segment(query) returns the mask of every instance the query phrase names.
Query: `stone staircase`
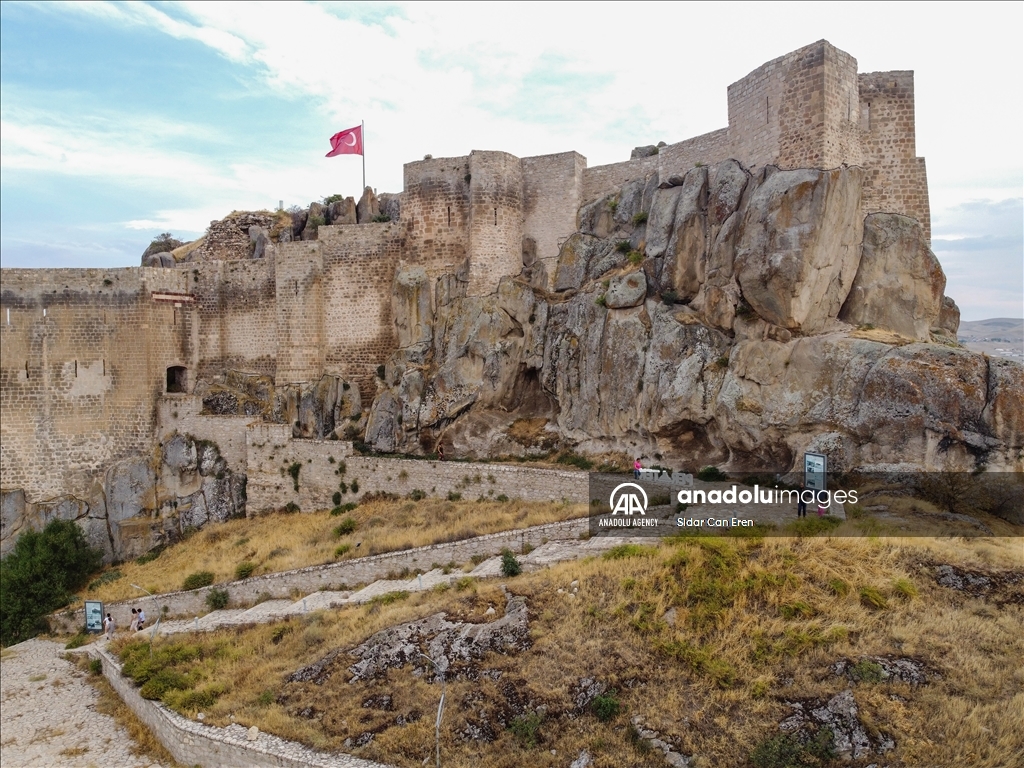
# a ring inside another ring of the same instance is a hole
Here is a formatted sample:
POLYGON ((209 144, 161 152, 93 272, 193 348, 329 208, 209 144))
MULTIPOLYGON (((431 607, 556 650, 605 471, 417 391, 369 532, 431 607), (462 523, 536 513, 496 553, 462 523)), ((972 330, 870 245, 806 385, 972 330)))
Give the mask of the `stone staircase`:
MULTIPOLYGON (((269 599, 247 608, 232 608, 215 610, 201 617, 163 621, 158 626, 159 635, 168 635, 193 631, 210 631, 225 627, 269 622, 320 610, 340 609, 347 606, 364 604, 389 593, 431 590, 443 584, 449 584, 466 576, 479 579, 500 577, 502 557, 498 555, 485 559, 467 573, 460 570, 448 572, 439 568, 405 579, 379 579, 354 592, 338 591, 317 591, 297 600, 287 599, 269 599)), ((556 541, 543 544, 527 554, 517 556, 524 570, 530 572, 557 563, 595 555, 631 539, 613 538, 594 538, 587 540, 556 541)), ((153 626, 140 631, 139 636, 150 636, 153 626)))

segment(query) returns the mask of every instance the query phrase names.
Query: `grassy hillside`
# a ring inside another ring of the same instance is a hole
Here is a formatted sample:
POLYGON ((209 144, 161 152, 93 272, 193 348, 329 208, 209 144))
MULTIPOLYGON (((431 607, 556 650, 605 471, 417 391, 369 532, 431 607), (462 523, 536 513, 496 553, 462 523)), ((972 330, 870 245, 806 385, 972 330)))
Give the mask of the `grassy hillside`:
MULTIPOLYGON (((681 539, 647 547, 624 545, 600 557, 505 580, 509 594, 525 598, 529 631, 513 643, 451 666, 441 752, 444 766, 562 766, 587 750, 597 766, 666 765, 653 735, 700 766, 956 766, 1022 765, 1024 741, 1024 552, 1019 539, 860 539, 681 539), (798 712, 821 711, 846 690, 857 711, 844 722, 855 724, 870 750, 849 762, 827 756, 842 735, 808 720, 797 731, 783 732, 778 724, 798 712), (903 681, 887 669, 911 670, 903 681)), ((502 621, 508 599, 497 582, 461 582, 444 591, 386 596, 371 604, 265 625, 158 641, 153 663, 145 646, 120 641, 120 650, 146 695, 219 725, 235 721, 325 749, 340 749, 409 768, 433 759, 435 715, 440 689, 424 663, 406 654, 367 679, 351 682, 352 649, 385 628, 444 611, 448 621, 487 624, 502 621), (288 676, 339 649, 302 682, 287 682, 288 676)), ((424 639, 417 648, 438 655, 424 639)))
POLYGON ((211 571, 218 583, 232 580, 243 575, 257 575, 392 551, 558 521, 586 515, 586 506, 518 501, 454 501, 428 498, 420 500, 375 500, 335 515, 327 511, 288 514, 280 513, 213 524, 155 555, 110 567, 95 576, 88 587, 79 593, 80 598, 109 602, 143 596, 130 586, 135 583, 155 594, 180 590, 187 575, 199 571, 211 571))

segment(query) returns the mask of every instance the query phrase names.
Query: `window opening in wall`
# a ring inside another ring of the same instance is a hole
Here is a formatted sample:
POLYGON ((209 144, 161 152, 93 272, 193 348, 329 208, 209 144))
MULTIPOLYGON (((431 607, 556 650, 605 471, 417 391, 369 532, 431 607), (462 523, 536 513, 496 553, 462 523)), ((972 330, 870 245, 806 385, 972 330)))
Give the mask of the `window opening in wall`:
POLYGON ((106 376, 105 375, 105 359, 104 359, 100 362, 102 362, 102 375, 106 376))
POLYGON ((29 364, 27 360, 25 362, 25 372, 26 378, 28 377, 29 369, 29 364))
POLYGON ((498 209, 496 208, 494 208, 494 224, 496 227, 497 223, 497 215, 498 209))
POLYGON ((43 317, 46 317, 47 315, 47 309, 45 308, 43 308, 43 317))
POLYGON ((449 228, 451 225, 451 210, 450 206, 448 206, 447 211, 447 221, 449 228))
POLYGON ((171 366, 166 369, 166 393, 186 393, 186 368, 183 366, 171 366))
POLYGON ((769 97, 766 97, 766 124, 769 124, 770 121, 769 116, 770 106, 769 97))
POLYGON ((76 358, 75 363, 75 376, 77 379, 78 375, 78 363, 76 358))
POLYGON ((11 315, 10 308, 7 308, 6 313, 6 320, 8 325, 11 325, 11 315))

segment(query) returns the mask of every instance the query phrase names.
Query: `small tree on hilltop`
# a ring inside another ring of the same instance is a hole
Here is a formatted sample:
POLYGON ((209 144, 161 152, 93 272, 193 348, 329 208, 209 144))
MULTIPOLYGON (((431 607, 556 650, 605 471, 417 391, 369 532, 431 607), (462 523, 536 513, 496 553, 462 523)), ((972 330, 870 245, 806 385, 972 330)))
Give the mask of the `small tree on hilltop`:
POLYGON ((0 563, 0 641, 5 645, 19 642, 46 630, 44 615, 68 604, 74 592, 85 584, 90 574, 97 570, 102 562, 102 552, 89 546, 79 526, 74 522, 57 519, 50 522, 41 532, 28 530, 19 537, 14 548, 0 563))

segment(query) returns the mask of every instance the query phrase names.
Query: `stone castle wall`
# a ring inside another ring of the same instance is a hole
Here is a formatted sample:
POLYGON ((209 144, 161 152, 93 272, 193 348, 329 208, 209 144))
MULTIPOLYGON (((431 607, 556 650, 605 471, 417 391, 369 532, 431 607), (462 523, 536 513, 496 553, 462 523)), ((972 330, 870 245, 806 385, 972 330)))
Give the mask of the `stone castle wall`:
POLYGON ((930 237, 930 219, 925 162, 916 156, 913 72, 858 73, 856 59, 822 40, 766 63, 728 88, 729 127, 660 148, 656 155, 593 168, 576 152, 521 159, 503 152, 475 151, 464 157, 427 159, 405 165, 400 221, 319 227, 318 240, 277 244, 256 260, 251 237, 218 238, 224 227, 212 228, 204 259, 166 269, 64 270, 3 270, 1 325, 2 488, 23 490, 31 503, 64 494, 97 499, 98 478, 113 462, 150 454, 157 428, 156 403, 167 391, 167 367, 182 366, 187 393, 200 381, 217 381, 230 370, 266 375, 279 384, 311 383, 327 373, 357 384, 364 405, 376 396, 376 372, 398 345, 391 295, 399 264, 422 266, 430 289, 430 310, 458 295, 484 296, 494 291, 502 276, 520 274, 526 249, 545 265, 550 288, 560 243, 575 231, 578 206, 633 179, 682 175, 694 166, 735 158, 749 168, 771 163, 786 167, 830 167, 855 163, 865 167, 864 212, 898 212, 918 219, 930 237))
POLYGON ((156 398, 165 390, 167 365, 189 366, 193 360, 195 328, 191 309, 154 296, 181 292, 184 275, 177 271, 143 268, 100 270, 5 270, 0 297, 0 342, 3 352, 0 367, 0 455, 4 489, 23 489, 30 503, 66 494, 87 497, 111 463, 152 450, 156 398))

